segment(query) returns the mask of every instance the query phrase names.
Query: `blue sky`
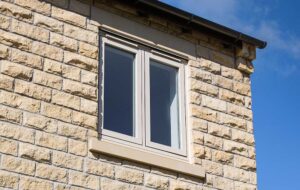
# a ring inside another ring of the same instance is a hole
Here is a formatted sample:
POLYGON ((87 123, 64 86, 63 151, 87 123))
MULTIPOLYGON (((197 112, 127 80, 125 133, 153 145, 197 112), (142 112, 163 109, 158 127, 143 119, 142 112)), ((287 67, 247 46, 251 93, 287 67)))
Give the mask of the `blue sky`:
POLYGON ((300 14, 299 10, 300 5, 300 1, 292 0, 213 0, 162 0, 165 2, 203 17, 216 22, 267 41, 269 46, 266 49, 257 51, 257 59, 254 63, 255 67, 255 72, 252 76, 252 83, 253 105, 255 134, 256 140, 258 176, 258 185, 260 190, 293 190, 300 189, 300 101, 300 14))

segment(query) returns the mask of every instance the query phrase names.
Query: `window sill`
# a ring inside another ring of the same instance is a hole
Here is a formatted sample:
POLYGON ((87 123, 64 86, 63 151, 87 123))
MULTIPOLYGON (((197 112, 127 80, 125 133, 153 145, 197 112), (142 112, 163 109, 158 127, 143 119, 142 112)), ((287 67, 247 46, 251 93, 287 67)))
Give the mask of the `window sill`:
POLYGON ((122 145, 110 142, 105 141, 101 141, 95 138, 89 140, 89 151, 107 154, 121 158, 134 161, 141 163, 150 165, 170 170, 192 176, 201 178, 205 178, 205 173, 204 169, 200 166, 195 165, 191 164, 178 160, 159 155, 152 153, 140 150, 122 145))

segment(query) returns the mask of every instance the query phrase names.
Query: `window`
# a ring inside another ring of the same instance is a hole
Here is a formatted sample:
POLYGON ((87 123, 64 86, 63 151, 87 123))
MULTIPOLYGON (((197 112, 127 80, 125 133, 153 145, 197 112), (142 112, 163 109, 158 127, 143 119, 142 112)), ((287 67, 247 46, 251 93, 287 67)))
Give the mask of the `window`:
POLYGON ((105 139, 123 143, 141 148, 144 150, 154 151, 160 153, 174 154, 182 156, 186 156, 186 139, 184 97, 184 65, 181 60, 171 56, 131 42, 108 35, 101 38, 102 49, 101 53, 103 74, 103 78, 100 82, 103 86, 102 96, 103 104, 102 108, 103 120, 101 130, 102 138, 105 139))

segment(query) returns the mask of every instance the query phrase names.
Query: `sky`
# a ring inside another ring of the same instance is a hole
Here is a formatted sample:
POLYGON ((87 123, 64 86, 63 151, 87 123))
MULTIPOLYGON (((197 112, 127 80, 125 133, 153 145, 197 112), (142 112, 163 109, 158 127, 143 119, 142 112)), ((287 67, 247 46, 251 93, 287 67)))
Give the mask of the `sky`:
POLYGON ((262 50, 257 50, 257 59, 254 61, 255 71, 252 77, 252 91, 255 135, 257 160, 258 189, 263 190, 300 190, 300 78, 300 1, 294 0, 195 0, 162 0, 162 1, 210 20, 258 38, 268 42, 267 48, 262 50))

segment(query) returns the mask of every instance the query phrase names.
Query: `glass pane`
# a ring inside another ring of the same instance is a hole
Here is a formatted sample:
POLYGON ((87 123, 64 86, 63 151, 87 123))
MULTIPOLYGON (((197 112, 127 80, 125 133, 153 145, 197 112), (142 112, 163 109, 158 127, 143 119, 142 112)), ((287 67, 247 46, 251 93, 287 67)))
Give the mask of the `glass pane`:
POLYGON ((180 135, 179 126, 178 100, 177 77, 178 69, 174 67, 168 66, 155 61, 150 60, 150 89, 151 129, 151 141, 157 143, 169 146, 176 148, 180 148, 180 142, 179 133, 180 135))
POLYGON ((105 46, 105 56, 104 91, 104 128, 109 130, 131 136, 135 136, 134 131, 134 68, 135 54, 130 53, 123 50, 119 49, 109 46, 105 46))

